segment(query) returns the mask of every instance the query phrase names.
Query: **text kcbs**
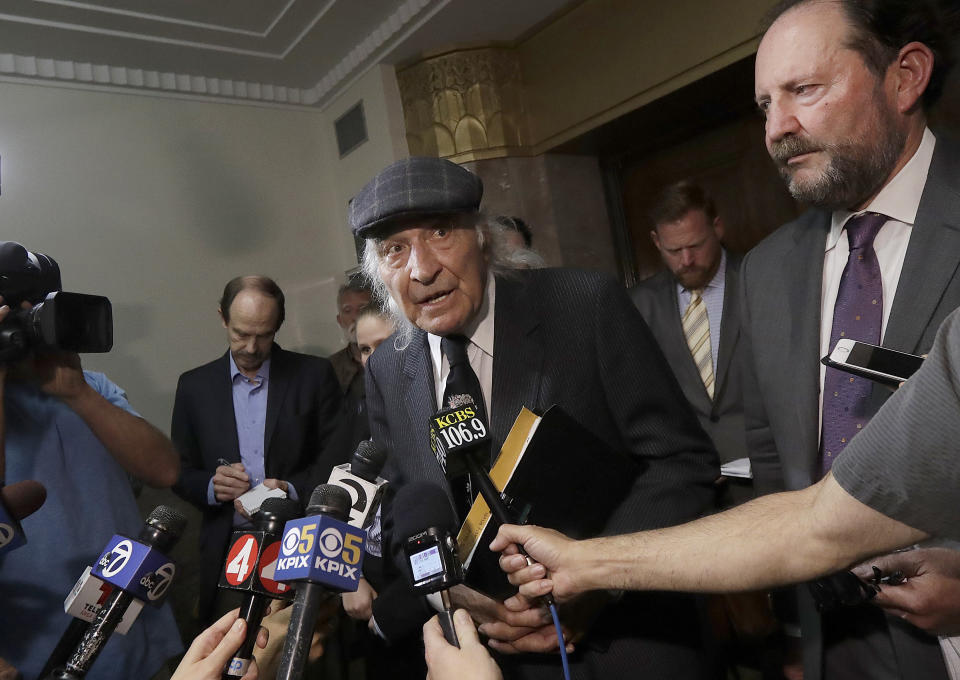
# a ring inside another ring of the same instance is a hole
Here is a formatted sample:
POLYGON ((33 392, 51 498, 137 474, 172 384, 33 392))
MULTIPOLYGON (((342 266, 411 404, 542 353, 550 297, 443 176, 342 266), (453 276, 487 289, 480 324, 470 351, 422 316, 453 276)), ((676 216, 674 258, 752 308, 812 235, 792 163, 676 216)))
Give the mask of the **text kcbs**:
POLYGON ((443 437, 446 451, 452 451, 459 447, 470 444, 476 441, 481 441, 487 439, 487 430, 483 422, 477 416, 475 408, 471 406, 465 406, 461 408, 442 411, 433 416, 433 422, 436 433, 443 437))

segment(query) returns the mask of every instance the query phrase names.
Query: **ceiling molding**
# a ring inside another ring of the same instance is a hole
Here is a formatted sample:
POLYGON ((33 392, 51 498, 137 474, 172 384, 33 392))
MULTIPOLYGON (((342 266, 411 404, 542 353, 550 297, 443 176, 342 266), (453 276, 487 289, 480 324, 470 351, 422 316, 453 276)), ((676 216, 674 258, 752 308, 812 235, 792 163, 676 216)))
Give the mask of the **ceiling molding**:
POLYGON ((288 0, 287 4, 281 9, 265 29, 258 31, 236 28, 228 26, 175 18, 156 14, 138 12, 71 0, 34 0, 34 2, 66 7, 92 12, 104 13, 157 22, 205 29, 209 30, 263 38, 267 36, 298 0, 288 0))
POLYGON ((407 59, 451 41, 460 44, 474 40, 511 39, 572 0, 526 0, 517 7, 514 0, 485 0, 480 7, 472 0, 206 0, 199 6, 188 0, 159 4, 150 0, 76 0, 12 0, 0 17, 0 80, 175 97, 196 97, 242 104, 324 108, 378 64, 407 59))
POLYGON ((84 63, 0 53, 0 74, 32 78, 37 78, 95 86, 99 85, 201 95, 269 103, 304 104, 304 90, 271 84, 232 80, 99 64, 84 63))
MULTIPOLYGON (((180 39, 163 36, 119 30, 81 24, 75 24, 45 19, 0 13, 0 20, 77 32, 164 44, 275 60, 283 60, 290 54, 333 6, 338 0, 328 0, 297 35, 290 44, 280 51, 269 51, 240 48, 208 42, 180 39)), ((231 33, 251 35, 262 39, 269 35, 269 30, 263 34, 232 29, 231 33)), ((170 23, 197 26, 196 22, 170 21, 170 23)), ((228 32, 224 28, 203 26, 209 30, 228 32)), ((287 7, 291 6, 297 0, 291 0, 287 7)), ((270 30, 276 25, 272 23, 270 30)))

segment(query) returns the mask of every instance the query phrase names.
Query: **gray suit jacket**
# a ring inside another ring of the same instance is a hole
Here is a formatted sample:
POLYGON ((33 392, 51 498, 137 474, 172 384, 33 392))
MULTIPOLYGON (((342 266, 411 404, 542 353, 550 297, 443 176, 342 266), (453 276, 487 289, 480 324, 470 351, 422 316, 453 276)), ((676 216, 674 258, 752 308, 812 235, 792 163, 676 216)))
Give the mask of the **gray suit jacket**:
MULTIPOLYGON (((522 405, 541 412, 555 403, 616 450, 631 454, 645 468, 608 525, 611 534, 672 525, 696 517, 709 503, 718 470, 715 453, 684 398, 648 328, 617 281, 601 275, 575 271, 542 269, 514 272, 510 278, 497 277, 491 424, 494 452, 499 450, 522 405)), ((602 613, 570 662, 575 679, 629 677, 640 667, 651 677, 697 678, 705 672, 692 598, 682 595, 631 593, 602 613), (657 612, 657 616, 638 616, 643 612, 657 612)), ((430 449, 427 420, 436 411, 433 375, 425 333, 417 332, 408 348, 397 352, 389 339, 371 356, 365 380, 372 438, 389 452, 384 477, 397 487, 413 480, 431 480, 448 490, 442 470, 430 449)), ((558 668, 555 656, 538 656, 504 659, 507 677, 556 677, 558 668)), ((396 546, 391 513, 384 508, 384 536, 396 546)), ((589 452, 584 452, 584 465, 590 465, 589 452)))
POLYGON ((687 345, 683 332, 675 279, 667 269, 641 282, 630 291, 631 298, 655 336, 687 399, 696 413, 702 426, 711 438, 723 463, 746 456, 740 371, 739 257, 728 255, 726 262, 723 314, 720 323, 720 337, 713 399, 708 395, 687 345))
MULTIPOLYGON (((830 212, 812 210, 774 232, 747 255, 741 268, 744 401, 747 443, 758 493, 805 488, 816 480, 819 443, 819 347, 821 292, 825 242, 830 226, 830 212)), ((937 144, 906 254, 883 345, 897 350, 914 353, 928 352, 940 323, 960 302, 960 146, 941 137, 937 144)), ((808 680, 818 680, 821 651, 813 622, 805 631, 805 663, 808 680)), ((910 669, 910 678, 925 678, 918 660, 911 669, 908 652, 894 641, 903 669, 910 669)), ((873 392, 874 412, 891 393, 878 385, 873 392)))

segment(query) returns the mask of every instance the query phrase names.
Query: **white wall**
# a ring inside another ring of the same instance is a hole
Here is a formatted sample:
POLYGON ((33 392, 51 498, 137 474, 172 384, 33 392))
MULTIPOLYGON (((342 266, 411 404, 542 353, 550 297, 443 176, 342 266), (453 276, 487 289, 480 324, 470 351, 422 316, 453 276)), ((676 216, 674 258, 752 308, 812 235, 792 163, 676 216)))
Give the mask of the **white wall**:
POLYGON ((0 189, 0 239, 16 240, 59 260, 66 290, 104 294, 114 303, 115 347, 109 355, 84 355, 84 366, 104 371, 127 390, 136 409, 166 431, 178 374, 225 351, 225 335, 216 315, 216 302, 227 279, 240 274, 261 273, 274 277, 288 295, 288 319, 278 338, 284 346, 329 354, 343 344, 334 321, 335 292, 344 270, 355 265, 352 242, 345 226, 345 191, 354 190, 396 155, 393 141, 375 149, 389 131, 383 73, 376 69, 346 94, 369 96, 368 121, 372 116, 384 132, 356 152, 366 161, 361 170, 338 157, 332 135, 332 117, 323 111, 260 107, 0 82, 0 189), (354 175, 369 172, 362 181, 354 175))

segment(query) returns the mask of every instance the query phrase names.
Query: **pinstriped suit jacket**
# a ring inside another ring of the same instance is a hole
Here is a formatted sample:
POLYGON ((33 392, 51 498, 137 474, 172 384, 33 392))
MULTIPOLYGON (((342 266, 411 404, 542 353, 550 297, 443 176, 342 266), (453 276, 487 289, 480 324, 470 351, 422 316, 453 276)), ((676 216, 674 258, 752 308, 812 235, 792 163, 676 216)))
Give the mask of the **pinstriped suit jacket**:
MULTIPOLYGON (((522 405, 539 412, 556 403, 608 444, 635 457, 645 467, 631 493, 610 521, 609 534, 676 524, 697 517, 712 500, 712 484, 718 474, 717 455, 685 399, 653 337, 621 285, 606 276, 578 271, 545 269, 519 271, 497 278, 491 428, 495 451, 499 448, 522 405)), ((703 661, 699 653, 699 636, 692 600, 684 595, 630 594, 604 612, 574 658, 575 678, 628 677, 641 669, 651 677, 702 678, 703 661)), ((367 399, 374 441, 389 450, 385 476, 398 486, 413 480, 431 480, 448 489, 428 442, 428 419, 436 409, 432 373, 425 333, 418 331, 408 348, 398 352, 388 339, 372 357, 367 370, 367 399)), ((526 658, 506 673, 516 677, 555 677, 558 669, 555 657, 526 658)), ((388 509, 385 513, 385 535, 390 536, 392 524, 388 509)), ((584 465, 590 465, 589 451, 584 451, 584 465)))

